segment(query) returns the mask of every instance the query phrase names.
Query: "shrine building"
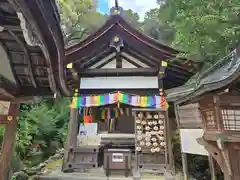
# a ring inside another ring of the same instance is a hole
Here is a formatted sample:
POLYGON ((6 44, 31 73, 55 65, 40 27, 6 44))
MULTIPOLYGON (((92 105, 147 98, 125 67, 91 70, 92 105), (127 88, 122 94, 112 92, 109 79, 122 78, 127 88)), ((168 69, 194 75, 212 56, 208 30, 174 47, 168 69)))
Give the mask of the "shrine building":
POLYGON ((78 171, 82 169, 87 169, 91 170, 103 167, 106 176, 111 176, 112 171, 122 170, 125 176, 136 176, 148 171, 160 173, 167 171, 174 173, 174 164, 171 140, 172 121, 168 119, 173 117, 173 104, 169 104, 166 100, 166 95, 165 90, 180 86, 187 82, 196 72, 198 64, 186 59, 178 57, 179 51, 158 42, 152 39, 133 27, 125 20, 123 10, 116 2, 115 8, 113 7, 106 23, 94 33, 81 42, 69 47, 66 51, 66 66, 68 86, 74 91, 74 95, 70 110, 69 131, 65 149, 65 153, 63 167, 63 172, 78 171))

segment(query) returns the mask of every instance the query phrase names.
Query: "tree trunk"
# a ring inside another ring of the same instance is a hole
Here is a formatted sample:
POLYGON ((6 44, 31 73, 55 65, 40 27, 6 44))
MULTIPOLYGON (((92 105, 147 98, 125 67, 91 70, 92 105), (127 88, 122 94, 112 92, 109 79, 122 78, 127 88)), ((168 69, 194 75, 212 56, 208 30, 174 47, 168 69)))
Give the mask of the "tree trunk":
POLYGON ((3 139, 1 152, 0 157, 0 180, 9 180, 9 174, 11 166, 12 156, 13 156, 15 141, 18 124, 19 106, 19 105, 16 104, 15 108, 14 106, 14 110, 13 114, 10 114, 13 116, 13 120, 9 122, 10 123, 6 125, 5 131, 3 139))

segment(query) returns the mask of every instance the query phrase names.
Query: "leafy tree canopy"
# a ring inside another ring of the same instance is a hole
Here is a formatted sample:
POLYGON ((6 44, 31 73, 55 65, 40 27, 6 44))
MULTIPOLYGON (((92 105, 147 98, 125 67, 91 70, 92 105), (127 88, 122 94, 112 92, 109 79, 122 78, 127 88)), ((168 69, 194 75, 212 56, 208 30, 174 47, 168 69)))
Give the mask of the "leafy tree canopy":
POLYGON ((89 35, 98 29, 105 21, 105 16, 96 11, 96 5, 92 4, 92 0, 58 0, 58 3, 60 7, 61 23, 65 39, 65 43, 67 47, 68 46, 80 41, 84 39, 89 35))
POLYGON ((161 4, 159 11, 159 18, 163 21, 168 24, 174 29, 176 33, 175 38, 172 44, 174 47, 179 48, 187 52, 187 55, 197 60, 201 60, 212 64, 220 58, 229 53, 236 45, 239 41, 240 37, 240 0, 210 0, 212 1, 204 0, 193 0, 189 1, 185 0, 158 0, 158 3, 161 4))
POLYGON ((174 29, 169 26, 169 24, 165 23, 162 19, 159 13, 159 9, 157 8, 153 9, 149 10, 151 11, 146 12, 143 24, 143 32, 147 35, 151 37, 156 40, 160 41, 160 42, 165 44, 169 44, 173 41, 174 37, 174 29))

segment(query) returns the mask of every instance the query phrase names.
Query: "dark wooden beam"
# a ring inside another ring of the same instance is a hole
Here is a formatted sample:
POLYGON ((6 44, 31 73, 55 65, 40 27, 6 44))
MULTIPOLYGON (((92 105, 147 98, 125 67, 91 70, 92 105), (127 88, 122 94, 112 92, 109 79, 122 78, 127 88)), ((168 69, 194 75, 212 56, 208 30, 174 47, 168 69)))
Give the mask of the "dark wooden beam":
POLYGON ((95 56, 86 57, 87 62, 86 60, 84 63, 79 63, 73 65, 80 66, 82 68, 88 68, 92 66, 103 59, 104 58, 111 54, 112 52, 110 48, 108 48, 106 49, 101 52, 100 52, 95 56))
POLYGON ((77 69, 78 72, 80 77, 86 77, 103 76, 151 76, 158 75, 159 68, 117 68, 115 69, 77 69))
POLYGON ((98 38, 98 40, 96 40, 89 42, 89 44, 83 46, 78 48, 78 49, 80 49, 73 53, 67 54, 67 63, 73 62, 83 58, 89 56, 90 53, 95 50, 99 52, 103 51, 102 49, 101 51, 99 45, 107 45, 107 47, 109 47, 108 45, 111 39, 114 34, 114 32, 113 31, 106 34, 105 34, 98 38))
POLYGON ((137 59, 143 63, 148 65, 149 66, 153 67, 160 66, 160 61, 157 61, 151 58, 150 56, 146 55, 145 55, 141 52, 139 52, 128 46, 129 47, 124 46, 123 51, 130 55, 131 56, 137 59))
POLYGON ((143 50, 147 52, 156 58, 163 59, 169 59, 173 57, 175 57, 175 55, 169 55, 168 53, 164 53, 147 45, 143 43, 138 40, 133 36, 117 26, 116 27, 116 33, 120 35, 124 42, 124 44, 128 44, 129 46, 133 47, 139 51, 143 51, 143 50))
POLYGON ((182 73, 178 71, 176 71, 173 69, 169 67, 170 68, 167 68, 165 72, 165 76, 169 76, 174 77, 177 79, 179 79, 185 82, 189 80, 191 78, 192 74, 190 75, 182 73))
MULTIPOLYGON (((47 80, 49 78, 46 76, 35 76, 36 80, 37 79, 47 80)), ((18 75, 18 77, 29 78, 29 75, 25 75, 21 74, 22 75, 18 75)))
POLYGON ((178 68, 171 64, 168 64, 167 69, 166 67, 166 72, 169 70, 173 72, 179 73, 178 74, 189 78, 193 76, 195 74, 193 73, 188 71, 184 71, 184 70, 178 68))
POLYGON ((67 54, 66 58, 67 56, 67 63, 65 64, 71 63, 75 63, 75 62, 79 64, 79 63, 82 64, 89 62, 89 60, 90 60, 99 55, 100 54, 101 54, 107 50, 108 50, 108 46, 107 44, 103 44, 99 46, 97 47, 99 48, 93 49, 90 51, 88 51, 88 49, 85 50, 89 52, 89 53, 85 55, 80 55, 74 59, 70 56, 70 58, 67 54))
POLYGON ((194 75, 195 73, 191 71, 188 70, 190 69, 186 69, 182 68, 175 64, 171 62, 169 62, 168 65, 167 69, 168 68, 170 68, 175 71, 185 75, 190 76, 190 77, 194 75))
POLYGON ((166 81, 170 81, 176 83, 180 83, 182 85, 186 83, 186 80, 185 80, 178 78, 173 74, 168 74, 167 76, 163 77, 163 80, 166 81))
MULTIPOLYGON (((15 98, 14 95, 13 95, 4 89, 4 87, 2 88, 0 88, 0 99, 4 101, 9 101, 15 98)), ((1 83, 0 85, 1 87, 1 83)))
POLYGON ((12 15, 8 14, 10 13, 5 13, 2 11, 0 11, 0 24, 4 26, 16 26, 20 24, 20 20, 16 17, 18 16, 12 15))
POLYGON ((10 96, 14 96, 15 92, 16 94, 18 90, 18 85, 15 84, 10 81, 6 78, 4 76, 0 75, 0 88, 5 90, 4 91, 3 93, 8 95, 10 96))
POLYGON ((155 88, 149 89, 149 88, 147 89, 79 89, 79 93, 82 95, 100 94, 111 93, 115 91, 120 91, 131 94, 146 95, 159 95, 159 89, 155 88))
POLYGON ((8 30, 16 32, 22 32, 22 30, 20 26, 21 25, 3 25, 4 30, 8 31, 8 30))
POLYGON ((7 57, 9 60, 9 62, 11 70, 13 73, 14 78, 17 83, 17 85, 16 85, 17 87, 20 83, 20 82, 17 77, 16 73, 13 67, 13 62, 11 54, 10 55, 9 50, 5 42, 1 42, 2 47, 6 53, 7 57))
POLYGON ((158 79, 158 87, 159 89, 163 89, 164 88, 163 83, 163 79, 158 79))
MULTIPOLYGON (((13 63, 11 64, 15 67, 28 67, 28 64, 21 63, 23 64, 17 63, 13 63)), ((47 65, 42 65, 32 64, 32 67, 35 68, 43 68, 47 69, 48 68, 47 65)))
POLYGON ((26 61, 28 66, 28 70, 31 81, 34 87, 37 88, 37 84, 33 73, 33 69, 32 64, 31 62, 29 53, 26 45, 25 44, 13 31, 9 30, 10 31, 8 31, 10 35, 11 33, 11 35, 21 47, 24 53, 24 57, 26 61))
POLYGON ((122 68, 122 59, 120 55, 120 52, 117 52, 116 55, 116 68, 122 68))
POLYGON ((163 80, 163 84, 164 90, 169 89, 176 87, 182 86, 184 83, 178 82, 173 82, 169 80, 163 80))
POLYGON ((49 95, 53 95, 53 93, 50 88, 51 87, 41 87, 35 88, 31 86, 20 86, 20 93, 19 91, 18 96, 37 96, 42 95, 40 96, 49 95))
POLYGON ((4 31, 0 32, 0 37, 1 41, 15 41, 15 39, 7 32, 9 31, 4 31))

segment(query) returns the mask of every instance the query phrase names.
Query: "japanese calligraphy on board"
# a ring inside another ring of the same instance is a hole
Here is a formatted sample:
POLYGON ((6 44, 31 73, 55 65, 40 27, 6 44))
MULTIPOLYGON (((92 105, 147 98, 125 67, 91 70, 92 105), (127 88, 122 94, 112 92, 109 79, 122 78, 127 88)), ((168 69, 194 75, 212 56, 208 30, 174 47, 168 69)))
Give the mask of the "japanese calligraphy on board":
POLYGON ((164 153, 165 151, 166 146, 165 125, 165 116, 164 112, 151 111, 147 111, 143 112, 140 111, 135 113, 135 124, 136 130, 135 128, 136 136, 136 143, 135 148, 136 146, 136 151, 140 152, 151 153, 157 153, 161 152, 164 153))

